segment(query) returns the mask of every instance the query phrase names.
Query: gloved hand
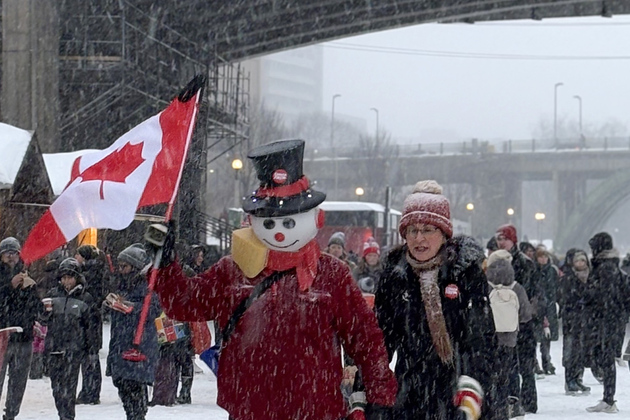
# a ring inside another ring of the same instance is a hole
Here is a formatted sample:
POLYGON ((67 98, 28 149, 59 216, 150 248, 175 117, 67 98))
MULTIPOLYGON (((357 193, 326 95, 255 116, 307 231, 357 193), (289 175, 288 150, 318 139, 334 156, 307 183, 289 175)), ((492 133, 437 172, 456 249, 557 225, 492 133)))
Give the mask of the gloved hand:
POLYGON ((145 233, 145 241, 147 245, 147 249, 150 249, 154 256, 161 248, 162 252, 159 268, 164 268, 169 266, 176 259, 175 244, 175 240, 176 224, 174 220, 170 220, 167 224, 153 224, 148 227, 145 233))
POLYGON ((549 327, 544 327, 543 329, 544 337, 548 339, 551 337, 551 332, 549 327))
POLYGON ((457 389, 454 399, 454 403, 466 416, 466 420, 478 420, 481 415, 481 409, 483 401, 483 389, 477 380, 463 374, 458 380, 457 389))
POLYGON ((347 417, 348 420, 365 420, 365 409, 367 405, 367 401, 365 392, 359 391, 351 394, 348 400, 350 406, 349 413, 347 417))

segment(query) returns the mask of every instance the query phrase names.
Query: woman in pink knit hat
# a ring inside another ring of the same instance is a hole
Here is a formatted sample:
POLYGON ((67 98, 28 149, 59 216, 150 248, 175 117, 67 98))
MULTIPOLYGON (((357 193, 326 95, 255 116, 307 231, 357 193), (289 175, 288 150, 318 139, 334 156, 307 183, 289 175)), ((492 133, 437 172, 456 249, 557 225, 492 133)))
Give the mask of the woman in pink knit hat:
POLYGON ((436 181, 421 181, 416 184, 411 194, 405 199, 399 231, 406 243, 390 251, 384 261, 384 268, 376 289, 375 306, 379 323, 384 333, 385 342, 390 358, 397 352, 396 372, 399 388, 396 406, 370 414, 369 418, 405 420, 479 419, 483 410, 485 418, 489 411, 493 351, 496 347, 494 324, 488 300, 488 285, 481 267, 484 257, 483 249, 470 237, 453 237, 449 203, 436 181))

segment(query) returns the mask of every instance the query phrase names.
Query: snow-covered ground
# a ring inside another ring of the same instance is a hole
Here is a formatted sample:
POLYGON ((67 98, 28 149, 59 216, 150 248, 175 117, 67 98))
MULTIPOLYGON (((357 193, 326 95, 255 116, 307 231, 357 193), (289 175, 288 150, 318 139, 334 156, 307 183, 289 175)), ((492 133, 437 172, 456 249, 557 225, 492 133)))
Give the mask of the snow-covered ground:
MULTIPOLYGON (((549 376, 537 381, 539 408, 537 415, 528 415, 527 418, 538 420, 574 420, 610 418, 610 414, 589 413, 585 411, 585 407, 596 404, 602 396, 602 386, 596 381, 588 370, 584 376, 584 383, 592 388, 591 396, 570 397, 564 394, 563 369, 561 365, 561 342, 553 342, 552 347, 553 362, 558 371, 556 376, 549 376)), ((193 404, 184 406, 162 407, 150 407, 146 420, 163 420, 177 418, 184 420, 227 420, 227 413, 216 405, 216 380, 211 372, 197 374, 193 385, 192 396, 193 404)), ((26 420, 55 419, 57 415, 48 378, 41 380, 29 380, 19 419, 26 420)), ((76 416, 77 420, 85 419, 98 420, 124 420, 125 416, 115 388, 109 377, 104 377, 101 404, 94 406, 77 406, 76 416)), ((617 369, 617 405, 620 411, 617 418, 630 418, 630 372, 627 367, 617 369)), ((105 368, 106 350, 101 350, 101 356, 103 372, 105 368)), ((109 337, 107 324, 104 333, 106 341, 109 337)), ((1 403, 3 409, 6 384, 1 403)))

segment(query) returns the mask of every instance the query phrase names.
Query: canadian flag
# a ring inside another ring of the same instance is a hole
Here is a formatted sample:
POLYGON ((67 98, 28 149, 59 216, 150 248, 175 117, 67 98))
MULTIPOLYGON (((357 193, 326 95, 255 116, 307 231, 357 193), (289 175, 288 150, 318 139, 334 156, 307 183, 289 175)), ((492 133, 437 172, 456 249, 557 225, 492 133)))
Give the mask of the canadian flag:
POLYGON ((173 203, 176 197, 185 159, 195 123, 203 77, 196 77, 179 96, 162 112, 141 123, 125 134, 108 148, 100 151, 86 153, 75 160, 71 172, 71 179, 61 195, 57 198, 32 230, 25 242, 21 252, 22 259, 27 264, 44 256, 75 237, 85 228, 106 228, 120 230, 130 225, 139 207, 162 203, 173 203))

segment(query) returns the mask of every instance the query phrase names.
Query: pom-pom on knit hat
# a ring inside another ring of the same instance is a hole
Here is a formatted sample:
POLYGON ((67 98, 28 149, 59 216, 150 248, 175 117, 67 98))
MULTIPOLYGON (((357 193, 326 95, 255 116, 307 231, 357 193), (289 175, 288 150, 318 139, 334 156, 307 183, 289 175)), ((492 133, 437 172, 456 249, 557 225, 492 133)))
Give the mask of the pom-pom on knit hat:
POLYGON ((426 180, 417 182, 410 195, 406 197, 403 206, 403 215, 399 224, 399 233, 404 238, 406 234, 407 227, 414 224, 427 224, 432 225, 440 229, 447 238, 452 237, 453 229, 450 217, 450 205, 448 200, 442 193, 442 188, 435 180, 426 180))

